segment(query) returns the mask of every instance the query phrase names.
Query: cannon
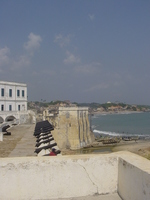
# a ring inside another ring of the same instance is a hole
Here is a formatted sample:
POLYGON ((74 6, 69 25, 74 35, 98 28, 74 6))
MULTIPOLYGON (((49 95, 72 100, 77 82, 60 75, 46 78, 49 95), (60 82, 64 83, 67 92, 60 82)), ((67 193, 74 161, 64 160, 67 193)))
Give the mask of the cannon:
POLYGON ((44 149, 44 150, 49 149, 57 145, 57 143, 54 143, 52 144, 38 148, 37 148, 34 152, 38 154, 40 151, 44 149))

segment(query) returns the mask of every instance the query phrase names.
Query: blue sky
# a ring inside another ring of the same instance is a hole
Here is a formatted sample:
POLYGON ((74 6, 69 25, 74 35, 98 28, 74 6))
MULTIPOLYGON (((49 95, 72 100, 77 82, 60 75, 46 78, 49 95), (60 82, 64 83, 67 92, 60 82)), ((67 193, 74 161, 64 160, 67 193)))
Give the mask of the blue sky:
POLYGON ((127 0, 123 1, 119 0, 25 0, 0 0, 0 81, 10 81, 27 83, 28 89, 28 101, 34 101, 43 99, 47 101, 58 100, 67 100, 79 102, 94 102, 103 103, 109 101, 113 102, 118 101, 133 104, 145 104, 150 105, 150 29, 150 0, 127 0))

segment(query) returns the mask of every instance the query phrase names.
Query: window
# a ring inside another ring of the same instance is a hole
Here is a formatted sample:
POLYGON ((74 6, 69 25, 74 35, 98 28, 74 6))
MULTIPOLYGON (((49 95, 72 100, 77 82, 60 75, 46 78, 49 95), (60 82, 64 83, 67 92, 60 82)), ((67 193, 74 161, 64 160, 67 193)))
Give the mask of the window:
POLYGON ((1 96, 4 96, 4 88, 1 88, 1 96))
POLYGON ((20 90, 17 90, 17 97, 20 97, 20 90))
POLYGON ((12 105, 9 105, 9 111, 12 111, 12 105))
POLYGON ((12 89, 9 89, 9 97, 12 97, 12 89))
POLYGON ((18 111, 20 111, 20 105, 18 105, 18 111))
POLYGON ((4 105, 1 105, 1 111, 4 111, 4 105))
POLYGON ((26 96, 25 95, 24 90, 22 90, 22 97, 26 96))

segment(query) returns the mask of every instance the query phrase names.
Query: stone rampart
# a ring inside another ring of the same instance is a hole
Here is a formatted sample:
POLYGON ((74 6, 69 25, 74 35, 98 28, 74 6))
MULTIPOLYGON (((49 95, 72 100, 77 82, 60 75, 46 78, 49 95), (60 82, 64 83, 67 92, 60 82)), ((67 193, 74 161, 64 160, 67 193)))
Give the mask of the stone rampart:
POLYGON ((127 200, 150 200, 150 162, 147 160, 131 153, 125 152, 116 153, 101 155, 79 155, 71 156, 49 157, 37 157, 7 158, 0 158, 0 198, 7 200, 46 199, 56 199, 77 197, 102 194, 110 194, 118 192, 122 199, 127 200))
POLYGON ((54 132, 53 130, 54 137, 60 149, 68 148, 69 149, 79 149, 86 146, 90 144, 95 140, 94 135, 91 131, 90 128, 89 117, 88 108, 86 107, 59 107, 58 113, 55 117, 55 118, 52 117, 50 121, 50 123, 54 124, 54 132))

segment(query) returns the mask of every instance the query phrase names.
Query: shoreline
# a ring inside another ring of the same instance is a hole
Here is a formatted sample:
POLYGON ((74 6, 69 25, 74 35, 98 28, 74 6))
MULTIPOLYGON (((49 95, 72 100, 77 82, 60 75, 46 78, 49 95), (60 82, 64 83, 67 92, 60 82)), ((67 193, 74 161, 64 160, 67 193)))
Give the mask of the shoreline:
MULTIPOLYGON (((134 139, 133 141, 125 141, 121 140, 119 143, 115 144, 110 144, 109 146, 111 149, 112 154, 113 152, 124 151, 128 151, 136 154, 146 158, 150 160, 150 137, 148 138, 143 139, 143 137, 145 137, 145 135, 138 138, 138 139, 135 143, 134 139)), ((98 112, 92 113, 96 116, 101 115, 106 115, 129 114, 135 114, 146 113, 150 111, 145 112, 143 111, 130 111, 124 110, 126 111, 119 111, 115 112, 111 111, 107 112, 98 112)), ((109 138, 122 137, 122 135, 118 136, 112 135, 108 135, 97 133, 99 136, 103 136, 107 138, 107 137, 109 138)), ((134 135, 130 136, 128 137, 134 137, 138 136, 133 134, 134 135)), ((128 135, 125 135, 126 138, 128 135)), ((106 148, 106 145, 105 146, 106 148)))
POLYGON ((137 140, 136 142, 134 141, 120 141, 120 143, 110 144, 104 145, 100 142, 93 142, 92 146, 90 147, 86 147, 78 150, 74 150, 66 149, 62 151, 63 156, 64 155, 68 155, 85 154, 106 154, 121 151, 128 151, 134 153, 138 155, 146 158, 150 160, 150 140, 137 140))
POLYGON ((91 113, 93 116, 96 115, 106 115, 109 114, 107 115, 116 114, 133 114, 142 113, 146 113, 142 111, 130 111, 124 110, 126 111, 116 111, 118 112, 114 111, 98 111, 91 113))
POLYGON ((91 126, 91 130, 94 134, 96 139, 102 139, 106 137, 111 138, 117 137, 120 138, 125 137, 123 138, 130 137, 138 137, 138 139, 150 139, 149 117, 149 113, 147 112, 139 112, 135 111, 127 112, 129 111, 125 112, 112 113, 108 112, 101 112, 95 113, 95 115, 91 117, 90 122, 91 126), (144 123, 145 120, 146 122, 146 128, 145 126, 143 122, 142 124, 142 119, 144 123), (133 123, 132 121, 133 119, 133 123))
POLYGON ((124 150, 137 154, 150 160, 150 140, 137 140, 136 142, 132 141, 129 141, 125 143, 121 143, 112 148, 112 152, 124 151, 124 150))

